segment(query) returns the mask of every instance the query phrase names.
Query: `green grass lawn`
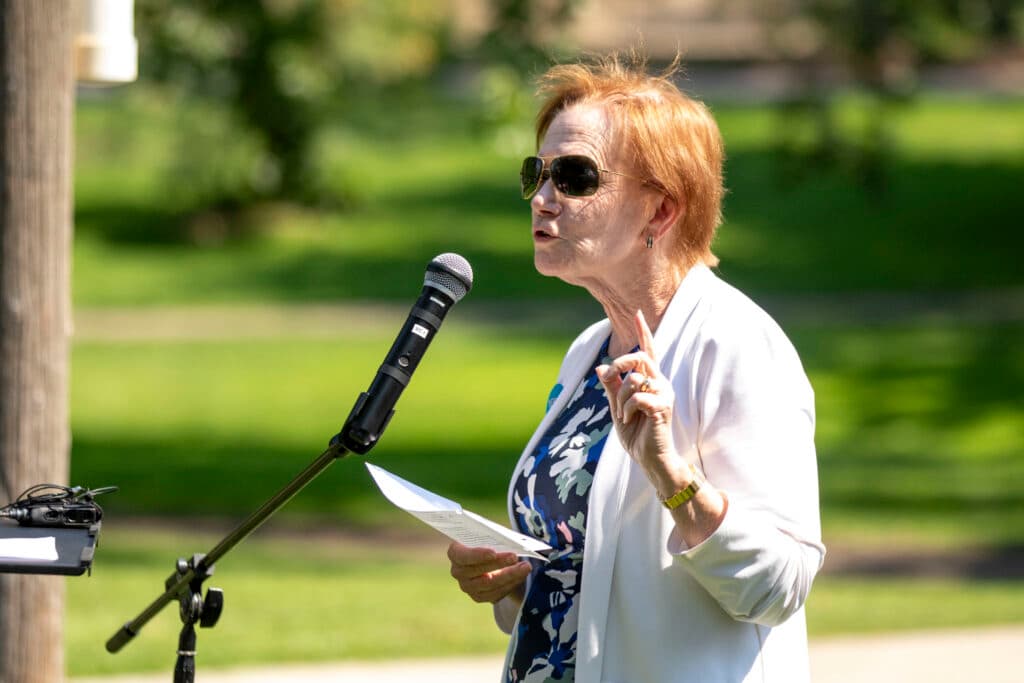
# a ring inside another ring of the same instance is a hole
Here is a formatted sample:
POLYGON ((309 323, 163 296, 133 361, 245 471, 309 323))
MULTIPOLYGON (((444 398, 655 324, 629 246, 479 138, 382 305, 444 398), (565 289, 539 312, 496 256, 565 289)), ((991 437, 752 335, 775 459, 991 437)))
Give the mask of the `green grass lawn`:
MULTIPOLYGON (((443 540, 399 546, 388 542, 264 538, 258 535, 226 556, 206 585, 225 590, 225 610, 217 627, 198 631, 200 669, 286 661, 314 661, 500 653, 506 638, 493 626, 489 607, 475 604, 460 593, 448 574, 443 540)), ((207 549, 218 538, 207 533, 127 533, 105 529, 94 575, 68 580, 67 658, 70 675, 97 675, 173 668, 179 623, 175 604, 167 607, 142 630, 140 635, 115 656, 103 649, 106 639, 156 597, 177 556, 207 549)), ((923 623, 935 628, 1016 622, 1024 606, 1024 587, 1018 582, 971 582, 950 580, 854 579, 827 577, 819 578, 807 610, 812 637, 841 633, 920 628, 923 623)))
MULTIPOLYGON (((73 360, 73 477, 94 485, 107 480, 124 488, 108 500, 110 512, 129 515, 173 514, 238 515, 275 491, 322 451, 341 426, 359 393, 367 388, 392 338, 354 335, 337 341, 292 339, 249 342, 149 343, 85 343, 76 345, 73 360)), ((566 340, 522 336, 511 340, 451 320, 439 336, 401 400, 391 425, 372 455, 380 465, 440 487, 494 513, 511 463, 542 413, 566 340)), ((290 505, 287 514, 327 516, 354 523, 393 522, 356 456, 336 464, 290 505)))
MULTIPOLYGON (((490 607, 466 599, 448 573, 444 539, 436 534, 414 544, 394 542, 393 536, 350 538, 319 535, 289 539, 259 532, 222 559, 206 586, 223 588, 226 608, 216 628, 198 630, 198 670, 267 663, 447 656, 503 652, 507 640, 493 624, 490 607)), ((148 623, 134 640, 113 656, 104 650, 105 641, 158 596, 176 558, 207 550, 220 538, 207 531, 173 532, 139 528, 124 530, 112 523, 105 527, 92 576, 68 579, 67 660, 71 676, 97 675, 173 669, 180 622, 173 603, 148 623)), ((968 626, 1017 622, 1024 611, 1024 584, 1018 581, 986 582, 884 578, 863 579, 825 576, 818 578, 807 609, 811 638, 842 633, 968 626)))
MULTIPOLYGON (((224 557, 205 586, 224 589, 226 607, 216 628, 198 630, 198 669, 288 661, 304 662, 346 659, 386 659, 396 657, 421 657, 501 651, 504 636, 491 625, 490 609, 464 598, 448 573, 445 545, 438 534, 434 544, 393 544, 386 539, 354 541, 318 538, 266 539, 258 534, 224 557)), ((70 675, 96 675, 166 669, 173 670, 180 621, 176 604, 171 604, 147 624, 135 639, 114 656, 105 651, 104 642, 162 592, 164 579, 173 572, 175 558, 209 550, 219 537, 207 532, 126 531, 111 523, 104 529, 93 575, 68 580, 66 654, 70 675)))
MULTIPOLYGON (((790 330, 817 392, 819 465, 826 533, 882 537, 911 531, 922 542, 1020 543, 1024 520, 1024 461, 1019 457, 1024 418, 1018 399, 1024 382, 1024 326, 963 327, 952 323, 913 328, 795 327, 790 330)), ((174 342, 83 342, 74 346, 72 387, 73 480, 92 486, 116 484, 123 488, 105 504, 114 515, 244 515, 320 454, 374 374, 392 338, 379 335, 335 339, 174 342)), ((540 416, 569 335, 567 329, 536 336, 453 320, 438 338, 402 399, 393 422, 371 456, 378 464, 490 514, 501 515, 508 472, 540 416)), ((285 516, 330 518, 342 524, 393 524, 402 518, 386 511, 357 458, 346 458, 334 466, 289 505, 285 516)))
POLYGON ((989 581, 908 577, 839 577, 824 575, 817 579, 807 605, 808 630, 811 638, 843 634, 949 628, 966 628, 985 625, 1020 624, 1024 608, 1024 582, 1010 579, 989 581))
MULTIPOLYGON (((116 658, 102 652, 102 640, 154 598, 176 557, 209 550, 219 537, 200 530, 211 516, 229 530, 317 456, 371 376, 391 339, 378 335, 365 338, 179 342, 77 343, 73 361, 73 483, 122 486, 105 500, 105 530, 92 578, 69 580, 68 655, 75 675, 170 667, 177 623, 172 607, 116 658), (138 516, 182 516, 193 520, 194 533, 140 533, 132 520, 138 516)), ((792 331, 818 393, 820 475, 825 542, 893 549, 1019 545, 1024 521, 1024 468, 1018 454, 1024 418, 1016 403, 1024 376, 1024 326, 963 328, 952 323, 918 328, 796 327, 792 331)), ((229 591, 224 623, 200 636, 204 664, 212 666, 277 661, 498 652, 504 640, 491 628, 489 611, 461 598, 447 574, 443 538, 385 502, 373 486, 358 456, 334 464, 267 524, 267 531, 299 534, 294 541, 255 535, 223 558, 214 582, 229 591), (309 529, 362 536, 361 543, 301 538, 309 529)), ((504 492, 511 463, 539 416, 567 336, 555 329, 536 337, 453 320, 432 347, 372 459, 376 463, 498 520, 504 520, 504 492)), ((813 634, 999 623, 1017 620, 1024 607, 1024 586, 1017 582, 826 576, 816 586, 808 614, 813 634)))

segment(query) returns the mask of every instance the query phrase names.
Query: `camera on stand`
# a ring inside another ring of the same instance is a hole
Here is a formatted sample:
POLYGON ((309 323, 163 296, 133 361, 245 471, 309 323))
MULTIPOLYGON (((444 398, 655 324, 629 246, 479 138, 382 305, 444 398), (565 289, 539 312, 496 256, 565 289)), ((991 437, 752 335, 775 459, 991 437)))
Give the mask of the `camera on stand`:
POLYGON ((82 487, 68 487, 52 484, 40 484, 27 490, 13 502, 0 508, 0 572, 19 573, 79 575, 90 570, 100 531, 103 510, 95 501, 96 496, 115 491, 117 487, 90 489, 82 487))

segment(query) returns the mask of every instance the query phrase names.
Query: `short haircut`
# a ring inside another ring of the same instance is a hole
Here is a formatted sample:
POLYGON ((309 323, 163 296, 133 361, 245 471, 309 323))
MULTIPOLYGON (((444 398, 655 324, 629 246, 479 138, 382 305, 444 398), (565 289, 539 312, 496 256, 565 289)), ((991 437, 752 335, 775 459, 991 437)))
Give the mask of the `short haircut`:
POLYGON ((596 105, 605 107, 611 120, 613 139, 618 139, 627 154, 631 153, 635 171, 678 202, 683 210, 672 236, 676 257, 688 266, 701 262, 713 267, 719 260, 711 253, 711 244, 721 220, 721 206, 724 193, 723 174, 724 147, 719 129, 708 108, 702 103, 684 94, 672 80, 681 70, 681 61, 678 56, 664 72, 653 76, 647 72, 647 59, 635 51, 594 58, 591 62, 555 65, 538 79, 538 95, 544 100, 535 122, 538 148, 554 118, 562 111, 576 105, 596 105))

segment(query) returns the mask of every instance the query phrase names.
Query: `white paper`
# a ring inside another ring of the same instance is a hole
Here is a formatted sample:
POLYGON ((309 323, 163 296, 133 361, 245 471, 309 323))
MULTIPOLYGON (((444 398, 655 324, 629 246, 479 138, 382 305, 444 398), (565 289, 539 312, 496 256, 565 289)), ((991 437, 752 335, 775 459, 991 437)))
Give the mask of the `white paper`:
POLYGON ((389 501, 454 540, 471 547, 487 547, 499 552, 514 552, 518 555, 547 560, 540 552, 552 550, 550 546, 537 539, 511 530, 463 508, 458 503, 435 494, 370 463, 366 463, 367 468, 380 490, 389 501))
POLYGON ((24 538, 0 538, 0 558, 39 561, 58 561, 58 554, 56 548, 55 537, 24 538))

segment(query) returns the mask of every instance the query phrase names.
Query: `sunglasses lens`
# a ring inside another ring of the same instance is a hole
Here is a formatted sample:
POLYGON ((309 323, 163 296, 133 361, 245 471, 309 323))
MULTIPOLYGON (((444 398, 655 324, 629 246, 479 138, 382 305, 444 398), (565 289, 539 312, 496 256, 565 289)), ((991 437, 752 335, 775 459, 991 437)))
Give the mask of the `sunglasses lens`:
POLYGON ((564 194, 579 197, 592 195, 597 191, 599 184, 599 171, 595 162, 588 157, 576 155, 570 155, 556 158, 551 165, 551 174, 555 187, 564 194))
POLYGON ((521 169, 520 177, 521 181, 521 191, 523 199, 530 199, 538 190, 542 182, 544 162, 540 157, 531 156, 524 159, 521 169))

